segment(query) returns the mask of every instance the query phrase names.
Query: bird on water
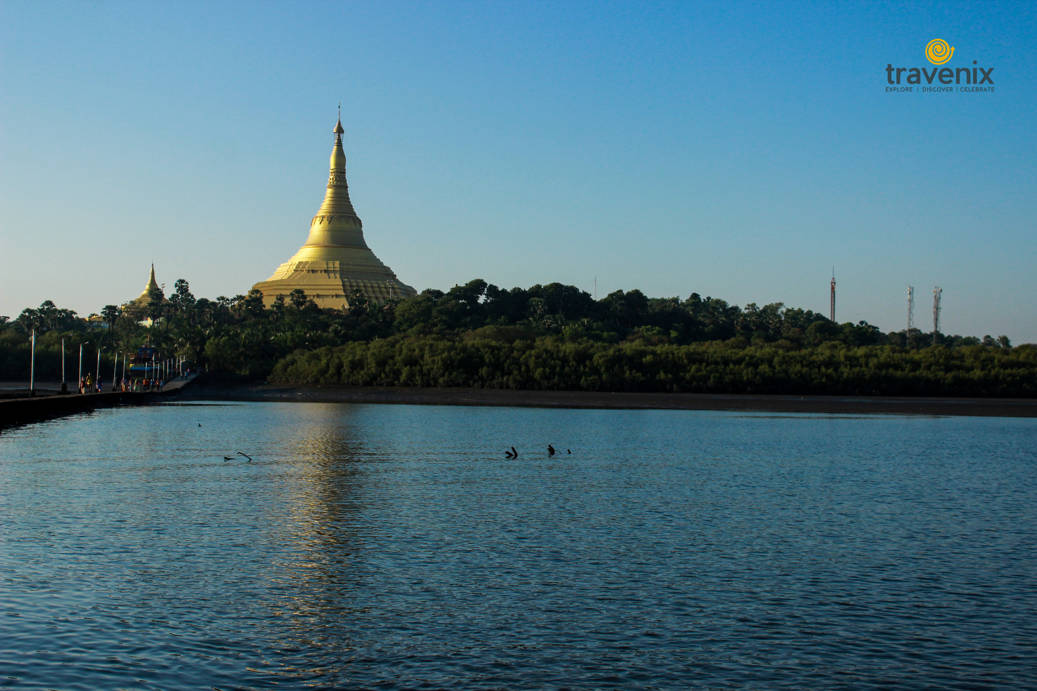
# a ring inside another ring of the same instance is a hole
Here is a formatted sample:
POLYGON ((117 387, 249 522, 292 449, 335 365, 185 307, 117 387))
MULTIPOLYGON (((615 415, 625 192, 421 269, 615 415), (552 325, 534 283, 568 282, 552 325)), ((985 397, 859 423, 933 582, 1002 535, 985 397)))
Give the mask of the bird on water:
POLYGON ((552 444, 548 444, 547 449, 549 456, 551 456, 555 455, 556 451, 552 444))

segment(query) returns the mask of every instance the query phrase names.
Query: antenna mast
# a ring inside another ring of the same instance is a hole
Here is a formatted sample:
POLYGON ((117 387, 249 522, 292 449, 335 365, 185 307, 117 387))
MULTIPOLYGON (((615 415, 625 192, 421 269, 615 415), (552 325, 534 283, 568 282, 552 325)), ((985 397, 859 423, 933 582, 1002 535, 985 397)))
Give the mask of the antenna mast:
POLYGON ((933 343, 937 343, 937 335, 939 332, 939 323, 941 308, 942 287, 936 286, 933 290, 933 343))
POLYGON ((833 265, 830 287, 830 320, 835 323, 836 297, 836 282, 834 270, 834 266, 833 265))
POLYGON ((910 332, 913 327, 914 295, 914 287, 908 284, 907 289, 907 331, 910 332))

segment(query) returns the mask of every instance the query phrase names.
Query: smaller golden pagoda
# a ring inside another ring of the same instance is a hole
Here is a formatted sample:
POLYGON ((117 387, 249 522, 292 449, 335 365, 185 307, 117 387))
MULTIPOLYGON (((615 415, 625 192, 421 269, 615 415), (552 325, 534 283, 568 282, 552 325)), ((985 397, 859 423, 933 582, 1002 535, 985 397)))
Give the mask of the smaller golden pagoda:
POLYGON ((353 292, 358 291, 372 302, 378 303, 415 296, 416 291, 399 280, 391 269, 381 262, 365 243, 361 221, 350 202, 345 170, 346 160, 342 145, 343 128, 340 117, 333 131, 335 138, 330 160, 330 170, 324 200, 311 222, 309 235, 304 245, 267 280, 256 284, 252 288, 262 292, 265 305, 269 307, 280 294, 286 297, 295 290, 301 290, 321 308, 348 309, 353 292))
POLYGON ((123 311, 143 316, 145 315, 150 305, 154 302, 161 302, 165 299, 161 288, 156 281, 154 264, 152 263, 148 282, 144 289, 138 297, 124 304, 123 311))

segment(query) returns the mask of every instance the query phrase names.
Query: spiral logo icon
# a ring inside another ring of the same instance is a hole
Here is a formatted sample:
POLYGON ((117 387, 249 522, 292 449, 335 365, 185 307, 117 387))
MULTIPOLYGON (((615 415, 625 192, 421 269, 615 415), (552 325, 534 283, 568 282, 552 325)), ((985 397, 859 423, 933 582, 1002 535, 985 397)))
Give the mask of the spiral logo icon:
POLYGON ((953 57, 954 47, 948 45, 946 41, 942 39, 933 39, 926 45, 925 52, 926 57, 933 65, 940 65, 945 63, 953 57))

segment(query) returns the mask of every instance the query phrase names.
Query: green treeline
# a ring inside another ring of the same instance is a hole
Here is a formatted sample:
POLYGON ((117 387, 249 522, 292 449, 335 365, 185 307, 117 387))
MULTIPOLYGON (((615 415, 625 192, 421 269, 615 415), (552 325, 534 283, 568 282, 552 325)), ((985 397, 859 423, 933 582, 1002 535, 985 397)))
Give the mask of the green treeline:
POLYGON ((576 287, 557 283, 505 290, 478 279, 445 291, 427 290, 410 299, 374 305, 355 293, 347 310, 321 310, 299 290, 266 308, 258 291, 229 298, 194 298, 186 281, 178 280, 170 296, 154 295, 145 306, 109 306, 85 319, 48 301, 10 320, 0 316, 0 379, 28 379, 29 332, 37 332, 36 374, 42 380, 60 377, 60 343, 64 338, 69 382, 77 377, 79 345, 84 344, 84 372, 92 371, 100 348, 103 371, 109 371, 116 357, 149 342, 166 357, 182 358, 192 366, 220 375, 283 383, 424 386, 469 386, 516 389, 1003 396, 1033 396, 1037 374, 1037 346, 1011 346, 1007 338, 947 336, 915 330, 885 333, 865 322, 837 324, 817 313, 776 303, 739 307, 713 297, 649 298, 639 291, 617 291, 597 300, 576 287))
POLYGON ((913 351, 887 345, 853 346, 832 342, 809 348, 790 349, 772 344, 738 347, 721 341, 677 346, 667 344, 570 342, 550 337, 509 341, 488 338, 473 331, 458 341, 437 336, 400 336, 296 352, 281 360, 270 375, 273 382, 303 384, 338 384, 364 386, 472 387, 505 389, 790 394, 1020 396, 1037 396, 1037 348, 1026 346, 1008 351, 981 346, 950 348, 941 345, 913 351))

